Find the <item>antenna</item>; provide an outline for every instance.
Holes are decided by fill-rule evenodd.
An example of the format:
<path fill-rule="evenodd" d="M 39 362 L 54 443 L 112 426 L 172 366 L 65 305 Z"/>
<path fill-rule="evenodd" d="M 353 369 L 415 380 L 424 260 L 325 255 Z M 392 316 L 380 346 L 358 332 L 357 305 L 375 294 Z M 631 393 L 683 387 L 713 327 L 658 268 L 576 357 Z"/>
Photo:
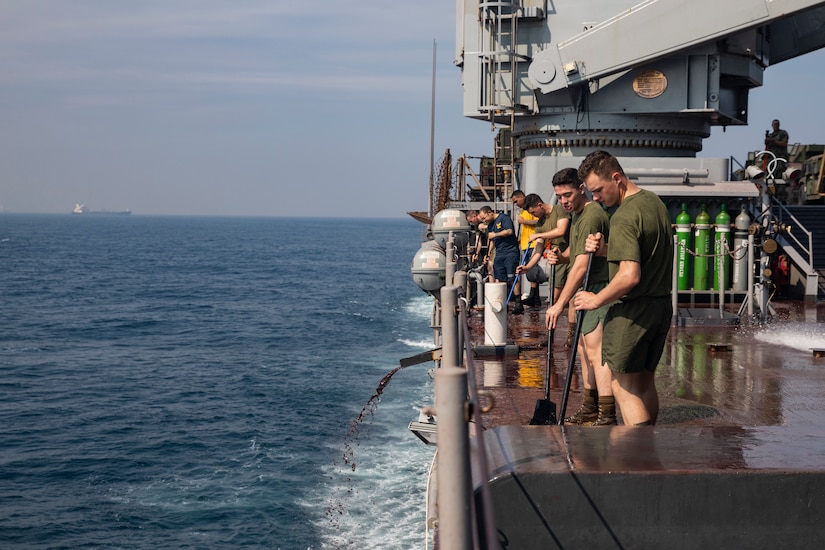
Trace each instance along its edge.
<path fill-rule="evenodd" d="M 429 190 L 427 202 L 428 204 L 428 215 L 431 219 L 433 215 L 433 202 L 434 182 L 433 178 L 434 164 L 434 135 L 435 113 L 436 72 L 436 58 L 437 44 L 434 38 L 433 43 L 432 80 L 431 103 L 431 112 L 430 145 L 429 176 Z"/>

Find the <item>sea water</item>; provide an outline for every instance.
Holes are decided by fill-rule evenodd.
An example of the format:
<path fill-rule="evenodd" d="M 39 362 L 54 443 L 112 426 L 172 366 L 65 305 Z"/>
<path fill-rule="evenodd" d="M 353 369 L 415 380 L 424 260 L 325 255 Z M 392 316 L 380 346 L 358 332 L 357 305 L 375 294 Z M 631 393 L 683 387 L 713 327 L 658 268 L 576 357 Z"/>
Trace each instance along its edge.
<path fill-rule="evenodd" d="M 410 220 L 34 215 L 0 214 L 0 442 L 0 542 L 4 548 L 418 548 L 424 545 L 426 474 L 434 451 L 412 436 L 406 427 L 433 398 L 427 363 L 400 370 L 372 403 L 378 383 L 405 358 L 431 347 L 430 299 L 414 285 L 408 268 L 421 240 L 421 224 Z"/>

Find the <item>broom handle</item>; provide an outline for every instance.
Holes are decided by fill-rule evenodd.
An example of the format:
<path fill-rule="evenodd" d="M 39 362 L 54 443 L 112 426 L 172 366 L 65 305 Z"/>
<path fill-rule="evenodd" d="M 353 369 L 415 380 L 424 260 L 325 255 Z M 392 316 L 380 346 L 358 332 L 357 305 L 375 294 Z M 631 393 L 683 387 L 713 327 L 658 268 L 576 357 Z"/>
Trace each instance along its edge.
<path fill-rule="evenodd" d="M 576 324 L 573 341 L 571 347 L 570 358 L 562 401 L 560 408 L 560 413 L 558 417 L 558 425 L 563 425 L 567 404 L 571 383 L 572 374 L 575 366 L 575 362 L 577 354 L 577 347 L 580 335 L 582 322 L 585 311 L 581 310 L 576 313 Z M 586 291 L 588 287 L 589 279 L 593 260 L 594 252 L 589 252 L 588 261 L 583 283 L 582 288 Z"/>
<path fill-rule="evenodd" d="M 544 386 L 545 394 L 545 399 L 549 401 L 550 395 L 550 381 L 552 358 L 552 345 L 554 338 L 554 329 L 549 329 L 548 334 L 548 338 L 546 364 L 546 373 Z M 550 269 L 550 293 L 548 307 L 553 307 L 554 303 L 554 285 L 556 264 L 551 264 Z"/>

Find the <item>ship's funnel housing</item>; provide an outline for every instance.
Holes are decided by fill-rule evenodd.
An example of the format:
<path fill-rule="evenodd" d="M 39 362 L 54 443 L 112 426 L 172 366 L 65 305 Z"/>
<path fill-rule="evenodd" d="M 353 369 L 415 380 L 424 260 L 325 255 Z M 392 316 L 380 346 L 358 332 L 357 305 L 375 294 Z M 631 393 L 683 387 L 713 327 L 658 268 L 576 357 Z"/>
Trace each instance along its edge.
<path fill-rule="evenodd" d="M 435 241 L 442 249 L 446 249 L 449 235 L 452 231 L 455 247 L 459 250 L 463 249 L 469 241 L 470 224 L 467 220 L 466 216 L 461 210 L 453 209 L 444 209 L 435 214 L 432 221 L 431 228 L 431 232 Z"/>
<path fill-rule="evenodd" d="M 446 275 L 446 266 L 447 260 L 445 251 L 436 241 L 426 241 L 416 253 L 413 259 L 411 267 L 411 271 L 413 279 L 416 285 L 426 292 L 439 299 L 440 288 L 445 285 Z"/>

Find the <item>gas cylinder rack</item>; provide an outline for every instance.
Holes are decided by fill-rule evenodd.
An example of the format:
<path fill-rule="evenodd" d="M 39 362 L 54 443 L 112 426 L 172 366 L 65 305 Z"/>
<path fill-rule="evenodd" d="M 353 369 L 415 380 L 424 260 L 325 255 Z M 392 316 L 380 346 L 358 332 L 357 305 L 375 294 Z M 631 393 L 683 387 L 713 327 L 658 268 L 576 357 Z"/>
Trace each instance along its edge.
<path fill-rule="evenodd" d="M 674 323 L 680 325 L 700 324 L 704 325 L 737 323 L 746 305 L 751 315 L 753 303 L 748 300 L 749 290 L 753 288 L 753 248 L 749 244 L 749 229 L 752 222 L 745 202 L 739 204 L 734 200 L 684 198 L 670 201 L 668 207 L 675 222 L 674 253 Z M 731 224 L 730 210 L 738 209 L 735 223 Z M 730 311 L 725 307 L 729 304 L 737 306 L 738 310 Z"/>

